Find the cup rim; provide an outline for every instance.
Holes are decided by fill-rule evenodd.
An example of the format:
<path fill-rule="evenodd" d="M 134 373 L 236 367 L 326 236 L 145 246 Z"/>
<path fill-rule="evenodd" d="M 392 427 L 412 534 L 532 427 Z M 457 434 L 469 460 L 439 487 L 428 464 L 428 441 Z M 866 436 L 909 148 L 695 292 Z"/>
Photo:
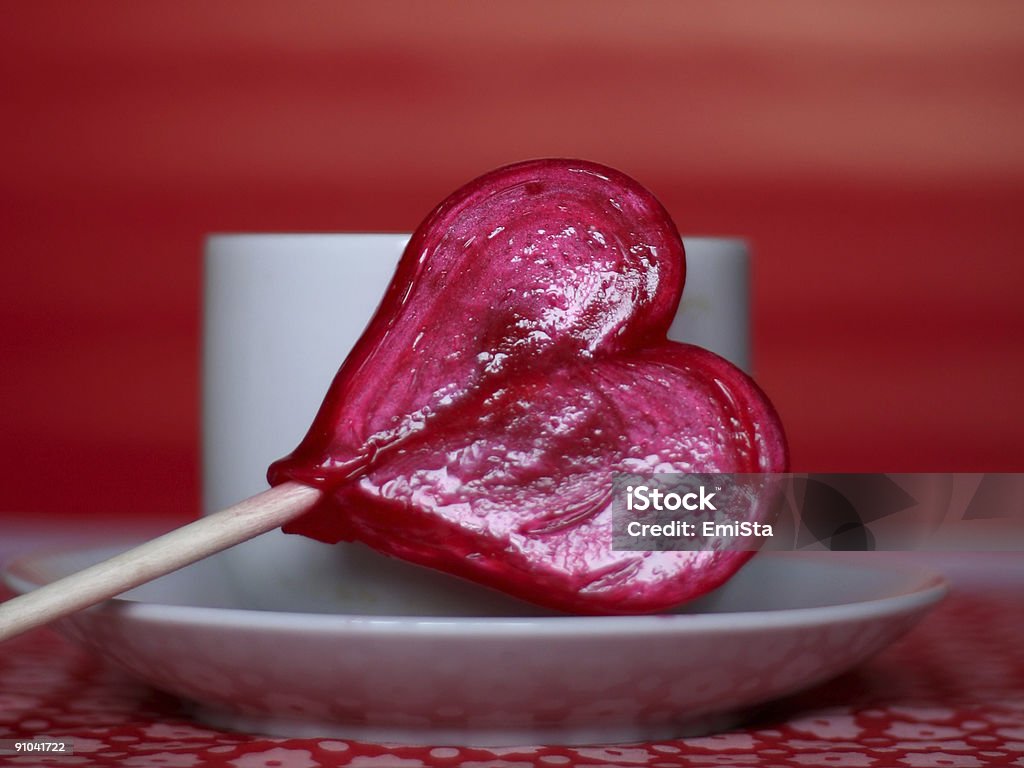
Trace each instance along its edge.
<path fill-rule="evenodd" d="M 392 238 L 411 237 L 412 232 L 406 231 L 334 231 L 254 232 L 213 232 L 205 234 L 203 239 L 207 244 L 219 241 L 226 241 L 251 238 L 258 238 L 267 240 L 288 238 L 334 238 L 357 237 Z M 682 240 L 691 244 L 730 246 L 740 246 L 749 250 L 750 246 L 749 238 L 739 235 L 681 234 Z"/>

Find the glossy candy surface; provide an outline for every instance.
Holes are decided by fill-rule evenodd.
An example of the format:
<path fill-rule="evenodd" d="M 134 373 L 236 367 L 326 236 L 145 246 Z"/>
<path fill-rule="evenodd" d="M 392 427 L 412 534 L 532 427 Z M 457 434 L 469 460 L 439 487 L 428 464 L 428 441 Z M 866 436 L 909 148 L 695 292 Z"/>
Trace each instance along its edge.
<path fill-rule="evenodd" d="M 584 161 L 538 160 L 498 169 L 467 184 L 439 205 L 413 235 L 379 309 L 339 371 L 306 437 L 293 453 L 270 466 L 271 484 L 293 479 L 326 491 L 323 503 L 284 529 L 326 541 L 359 540 L 386 554 L 462 576 L 549 607 L 581 613 L 630 613 L 662 610 L 702 594 L 729 578 L 751 554 L 747 552 L 617 552 L 611 550 L 611 478 L 618 472 L 765 472 L 786 470 L 786 448 L 779 420 L 765 396 L 744 373 L 706 350 L 665 340 L 683 288 L 685 264 L 681 238 L 666 211 L 646 189 L 617 171 Z"/>

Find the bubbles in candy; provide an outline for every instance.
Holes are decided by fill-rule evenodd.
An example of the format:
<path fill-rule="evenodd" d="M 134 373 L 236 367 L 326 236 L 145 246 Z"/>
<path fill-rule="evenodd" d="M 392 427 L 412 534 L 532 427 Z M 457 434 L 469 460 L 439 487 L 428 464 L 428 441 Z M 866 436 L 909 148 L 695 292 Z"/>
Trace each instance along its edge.
<path fill-rule="evenodd" d="M 764 394 L 743 372 L 706 350 L 665 339 L 684 286 L 685 262 L 681 238 L 666 211 L 646 189 L 616 170 L 588 162 L 556 159 L 525 162 L 499 169 L 468 183 L 441 203 L 415 231 L 377 313 L 341 367 L 307 435 L 293 453 L 270 466 L 271 484 L 294 480 L 323 489 L 324 500 L 284 530 L 331 542 L 354 539 L 392 556 L 458 575 L 546 606 L 581 613 L 635 613 L 665 609 L 705 593 L 734 574 L 751 552 L 620 552 L 611 550 L 611 479 L 617 472 L 779 472 L 788 468 L 785 441 L 777 415 Z"/>

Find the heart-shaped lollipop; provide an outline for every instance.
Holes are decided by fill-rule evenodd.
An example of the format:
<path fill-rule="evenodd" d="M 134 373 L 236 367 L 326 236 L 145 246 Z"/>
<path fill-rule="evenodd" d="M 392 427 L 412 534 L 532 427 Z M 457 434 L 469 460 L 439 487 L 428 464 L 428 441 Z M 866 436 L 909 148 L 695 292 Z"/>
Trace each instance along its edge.
<path fill-rule="evenodd" d="M 611 482 L 616 473 L 739 473 L 785 471 L 787 462 L 784 437 L 775 411 L 754 383 L 740 371 L 706 350 L 665 340 L 684 283 L 684 256 L 680 237 L 664 208 L 642 186 L 612 169 L 580 161 L 542 160 L 501 168 L 468 184 L 439 205 L 414 234 L 376 315 L 337 375 L 309 432 L 295 452 L 270 467 L 271 489 L 0 605 L 0 641 L 57 619 L 279 526 L 326 541 L 359 540 L 391 555 L 478 581 L 540 604 L 575 612 L 624 613 L 661 610 L 706 592 L 732 575 L 752 552 L 717 549 L 694 552 L 620 552 L 612 549 Z"/>
<path fill-rule="evenodd" d="M 646 189 L 618 171 L 583 161 L 538 160 L 505 167 L 474 180 L 441 203 L 413 235 L 377 313 L 339 371 L 306 437 L 294 452 L 269 468 L 272 486 L 292 479 L 325 492 L 313 508 L 283 529 L 325 541 L 358 540 L 391 555 L 471 579 L 538 603 L 573 612 L 626 613 L 660 610 L 700 595 L 724 581 L 750 556 L 749 552 L 618 552 L 611 546 L 611 488 L 615 473 L 776 472 L 787 469 L 786 447 L 779 420 L 765 396 L 745 374 L 711 352 L 665 339 L 683 289 L 685 265 L 681 238 L 666 211 Z"/>

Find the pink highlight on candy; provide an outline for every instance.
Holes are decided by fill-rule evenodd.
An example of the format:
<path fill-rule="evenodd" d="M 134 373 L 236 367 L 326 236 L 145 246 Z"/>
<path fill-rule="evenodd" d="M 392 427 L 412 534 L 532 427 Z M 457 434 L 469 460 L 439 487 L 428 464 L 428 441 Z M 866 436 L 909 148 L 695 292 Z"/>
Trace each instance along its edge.
<path fill-rule="evenodd" d="M 703 594 L 728 579 L 752 552 L 617 552 L 611 550 L 611 481 L 614 474 L 663 472 L 738 473 L 786 471 L 787 455 L 782 427 L 768 399 L 744 373 L 709 351 L 665 339 L 683 289 L 685 262 L 681 238 L 663 206 L 641 185 L 611 168 L 576 160 L 538 160 L 500 168 L 467 184 L 439 205 L 414 233 L 378 311 L 336 376 L 307 435 L 293 453 L 270 466 L 271 484 L 294 480 L 325 490 L 324 501 L 284 530 L 329 542 L 358 540 L 386 554 L 451 573 L 549 607 L 580 613 L 616 614 L 661 611 Z"/>

